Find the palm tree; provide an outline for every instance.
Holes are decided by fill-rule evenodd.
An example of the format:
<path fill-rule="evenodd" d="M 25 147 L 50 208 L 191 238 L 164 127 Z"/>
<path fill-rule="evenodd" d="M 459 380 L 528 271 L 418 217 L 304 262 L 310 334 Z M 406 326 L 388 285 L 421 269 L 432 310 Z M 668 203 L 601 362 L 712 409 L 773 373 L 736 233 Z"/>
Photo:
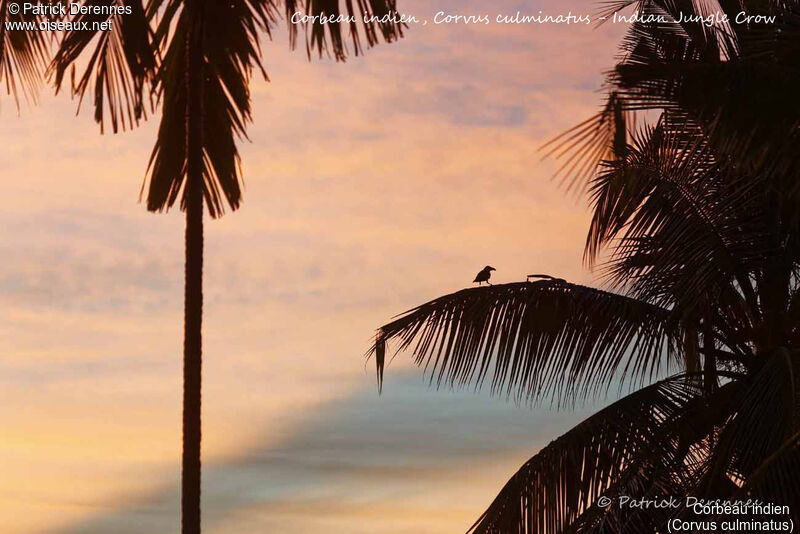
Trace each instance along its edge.
<path fill-rule="evenodd" d="M 201 417 L 203 232 L 204 206 L 213 219 L 222 215 L 226 206 L 235 211 L 241 203 L 239 154 L 235 140 L 246 136 L 246 126 L 251 118 L 249 83 L 254 70 L 266 77 L 261 61 L 260 36 L 269 34 L 280 16 L 279 3 L 272 0 L 150 0 L 146 5 L 140 1 L 116 3 L 132 7 L 131 13 L 77 14 L 75 22 L 111 22 L 112 32 L 73 31 L 64 35 L 52 66 L 56 88 L 61 89 L 67 72 L 72 67 L 72 94 L 82 98 L 88 90 L 93 91 L 96 121 L 103 125 L 107 118 L 114 131 L 137 125 L 155 100 L 161 102 L 161 121 L 146 180 L 148 211 L 164 212 L 178 203 L 186 215 L 185 251 L 184 370 L 182 488 L 182 533 L 200 534 Z M 314 18 L 305 28 L 305 40 L 308 56 L 330 54 L 337 60 L 344 60 L 348 50 L 346 40 L 348 32 L 356 55 L 363 50 L 362 37 L 369 48 L 380 40 L 391 41 L 402 35 L 402 27 L 385 17 L 395 10 L 394 0 L 344 0 L 348 24 L 322 24 L 320 17 L 338 17 L 341 12 L 339 0 L 326 0 L 302 3 L 286 0 L 281 3 L 288 22 L 298 10 Z M 291 46 L 297 43 L 298 24 L 289 24 Z M 75 65 L 81 57 L 83 73 L 76 78 Z M 102 6 L 108 2 L 94 0 L 87 4 Z"/>
<path fill-rule="evenodd" d="M 596 398 L 614 385 L 634 390 L 541 449 L 512 476 L 469 531 L 475 533 L 666 532 L 671 521 L 732 519 L 717 509 L 692 509 L 683 498 L 754 500 L 791 507 L 790 512 L 764 516 L 758 509 L 734 519 L 800 519 L 800 249 L 800 137 L 797 130 L 800 119 L 800 21 L 797 2 L 722 2 L 712 5 L 683 0 L 627 0 L 610 5 L 611 12 L 634 4 L 641 14 L 665 15 L 671 22 L 633 23 L 622 45 L 622 59 L 607 77 L 608 102 L 598 114 L 558 138 L 550 152 L 567 158 L 563 172 L 572 184 L 587 183 L 593 214 L 585 245 L 585 262 L 604 278 L 603 290 L 544 275 L 532 275 L 528 281 L 462 290 L 415 307 L 379 329 L 373 347 L 380 385 L 388 346 L 408 351 L 438 385 L 490 384 L 491 391 L 524 402 L 551 401 L 561 406 Z M 712 28 L 686 21 L 686 15 L 702 15 L 704 9 L 726 13 L 733 22 L 738 14 L 776 16 L 774 21 L 720 24 Z M 677 498 L 677 508 L 624 507 L 622 496 L 638 499 Z"/>

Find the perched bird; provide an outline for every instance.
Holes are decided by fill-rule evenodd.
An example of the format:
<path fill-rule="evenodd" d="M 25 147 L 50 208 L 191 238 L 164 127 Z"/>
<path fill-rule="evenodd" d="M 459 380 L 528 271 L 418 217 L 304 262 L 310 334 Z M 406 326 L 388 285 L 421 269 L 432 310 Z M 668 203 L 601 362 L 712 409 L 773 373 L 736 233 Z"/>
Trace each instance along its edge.
<path fill-rule="evenodd" d="M 485 282 L 490 285 L 489 279 L 491 275 L 491 271 L 495 271 L 496 269 L 490 266 L 486 266 L 477 274 L 475 279 L 473 282 L 481 283 Z"/>

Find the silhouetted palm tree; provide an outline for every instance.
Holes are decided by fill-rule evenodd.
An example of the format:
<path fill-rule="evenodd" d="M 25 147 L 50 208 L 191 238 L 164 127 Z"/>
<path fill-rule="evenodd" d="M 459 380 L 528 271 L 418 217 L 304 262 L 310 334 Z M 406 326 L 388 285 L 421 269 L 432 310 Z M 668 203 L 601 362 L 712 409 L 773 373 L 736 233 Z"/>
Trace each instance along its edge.
<path fill-rule="evenodd" d="M 346 39 L 349 32 L 354 52 L 360 53 L 364 41 L 370 47 L 382 39 L 389 41 L 402 36 L 402 28 L 393 22 L 366 20 L 363 15 L 385 16 L 394 10 L 394 0 L 344 0 L 345 14 L 356 18 L 348 24 L 322 24 L 318 16 L 339 16 L 340 0 L 306 2 L 262 0 L 152 0 L 144 6 L 140 0 L 124 4 L 132 7 L 131 14 L 77 15 L 76 21 L 92 23 L 110 21 L 114 30 L 98 33 L 80 30 L 65 34 L 53 63 L 56 88 L 61 88 L 68 70 L 81 58 L 83 73 L 76 78 L 73 70 L 73 94 L 83 97 L 88 90 L 94 93 L 95 119 L 102 125 L 106 116 L 115 131 L 133 126 L 146 114 L 151 97 L 161 102 L 161 121 L 148 172 L 146 204 L 150 211 L 166 211 L 178 202 L 186 214 L 182 511 L 182 533 L 200 533 L 201 349 L 203 250 L 203 212 L 205 206 L 213 219 L 222 215 L 226 205 L 235 211 L 241 203 L 239 155 L 235 140 L 246 136 L 245 126 L 251 119 L 249 83 L 254 69 L 267 77 L 262 65 L 259 35 L 269 35 L 283 8 L 288 22 L 297 10 L 318 18 L 305 29 L 307 53 L 332 54 L 336 60 L 344 60 L 347 53 Z M 294 47 L 299 26 L 289 23 L 290 41 Z M 101 6 L 108 2 L 93 0 L 86 4 Z"/>
<path fill-rule="evenodd" d="M 677 508 L 620 507 L 618 497 L 653 498 L 664 496 L 761 501 L 791 507 L 791 519 L 800 519 L 800 280 L 800 21 L 797 2 L 721 2 L 717 5 L 681 0 L 645 0 L 614 3 L 612 10 L 635 4 L 641 13 L 671 16 L 698 14 L 695 5 L 729 14 L 732 21 L 739 11 L 778 16 L 774 23 L 729 24 L 705 29 L 700 23 L 634 23 L 624 41 L 622 59 L 608 77 L 608 103 L 600 113 L 558 139 L 555 154 L 568 156 L 565 172 L 579 185 L 588 174 L 593 215 L 586 242 L 585 260 L 603 273 L 606 291 L 539 275 L 532 281 L 461 290 L 410 310 L 378 331 L 374 348 L 381 383 L 387 343 L 413 351 L 415 362 L 426 368 L 438 385 L 491 384 L 491 391 L 525 402 L 549 399 L 561 405 L 586 400 L 616 384 L 639 387 L 543 448 L 517 471 L 469 531 L 477 533 L 664 532 L 673 518 L 754 519 L 713 510 L 697 515 L 681 501 Z"/>

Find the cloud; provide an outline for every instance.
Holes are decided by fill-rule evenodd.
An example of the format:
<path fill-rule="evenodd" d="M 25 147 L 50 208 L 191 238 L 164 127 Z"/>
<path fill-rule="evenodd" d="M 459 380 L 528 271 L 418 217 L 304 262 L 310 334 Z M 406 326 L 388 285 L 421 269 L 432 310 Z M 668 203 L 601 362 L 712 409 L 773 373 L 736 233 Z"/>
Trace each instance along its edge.
<path fill-rule="evenodd" d="M 552 436 L 566 429 L 578 416 L 566 417 L 540 410 L 532 411 L 469 392 L 437 392 L 422 384 L 417 373 L 391 373 L 385 395 L 377 398 L 374 387 L 363 387 L 347 397 L 327 403 L 306 417 L 286 439 L 254 443 L 233 456 L 206 464 L 204 475 L 204 520 L 208 533 L 258 532 L 267 527 L 281 531 L 306 532 L 395 532 L 399 522 L 420 532 L 432 532 L 448 523 L 451 528 L 465 528 L 482 510 L 507 477 Z M 177 531 L 178 486 L 171 484 L 131 498 L 121 496 L 118 503 L 90 515 L 88 519 L 47 532 L 54 534 L 99 534 L 110 531 L 131 534 Z M 459 491 L 459 499 L 452 499 L 452 491 Z"/>

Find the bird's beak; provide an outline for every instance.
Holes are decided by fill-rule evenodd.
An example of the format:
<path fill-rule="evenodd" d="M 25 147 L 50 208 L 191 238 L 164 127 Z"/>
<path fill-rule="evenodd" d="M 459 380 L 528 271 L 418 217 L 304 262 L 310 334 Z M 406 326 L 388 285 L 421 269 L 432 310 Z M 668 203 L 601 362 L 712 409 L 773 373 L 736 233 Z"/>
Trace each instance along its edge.
<path fill-rule="evenodd" d="M 492 267 L 488 268 L 492 271 L 495 271 L 496 269 Z"/>

